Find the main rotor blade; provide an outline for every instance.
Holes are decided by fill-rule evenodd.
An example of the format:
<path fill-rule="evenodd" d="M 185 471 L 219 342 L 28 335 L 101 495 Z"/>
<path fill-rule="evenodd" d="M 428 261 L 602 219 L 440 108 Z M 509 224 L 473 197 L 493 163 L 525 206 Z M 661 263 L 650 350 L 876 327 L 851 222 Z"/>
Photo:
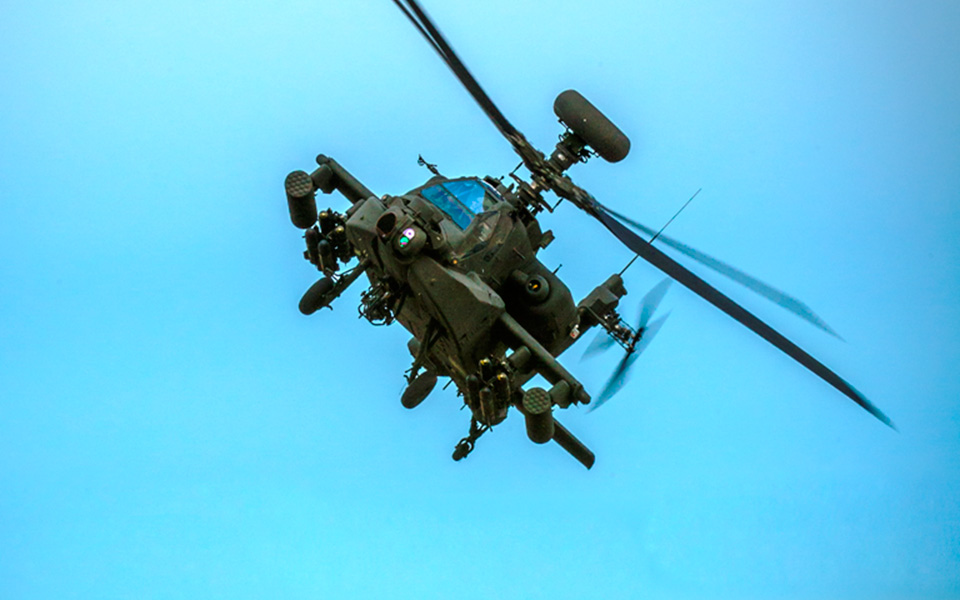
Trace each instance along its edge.
<path fill-rule="evenodd" d="M 721 274 L 726 276 L 795 314 L 838 339 L 842 339 L 830 326 L 802 301 L 755 278 L 734 267 L 668 236 L 660 235 L 658 240 Z M 656 234 L 655 230 L 631 219 L 609 208 L 603 208 L 611 215 L 630 226 L 652 237 Z"/>
<path fill-rule="evenodd" d="M 542 160 L 542 156 L 504 116 L 468 70 L 435 25 L 415 0 L 393 0 L 436 51 L 498 129 L 507 139 L 522 158 L 529 168 L 535 165 Z"/>
<path fill-rule="evenodd" d="M 602 204 L 591 198 L 590 214 L 594 216 L 623 243 L 642 258 L 751 330 L 795 360 L 866 410 L 886 425 L 896 429 L 888 417 L 836 373 L 761 320 L 699 277 L 641 238 L 610 214 Z"/>

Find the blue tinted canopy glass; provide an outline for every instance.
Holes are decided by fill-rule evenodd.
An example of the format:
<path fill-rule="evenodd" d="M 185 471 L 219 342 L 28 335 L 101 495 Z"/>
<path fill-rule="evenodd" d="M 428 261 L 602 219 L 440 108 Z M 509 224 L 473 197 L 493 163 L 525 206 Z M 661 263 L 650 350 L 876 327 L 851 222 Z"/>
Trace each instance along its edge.
<path fill-rule="evenodd" d="M 461 229 L 466 229 L 475 215 L 483 211 L 483 203 L 486 192 L 486 186 L 474 179 L 465 179 L 448 181 L 422 189 L 419 194 L 445 212 Z"/>

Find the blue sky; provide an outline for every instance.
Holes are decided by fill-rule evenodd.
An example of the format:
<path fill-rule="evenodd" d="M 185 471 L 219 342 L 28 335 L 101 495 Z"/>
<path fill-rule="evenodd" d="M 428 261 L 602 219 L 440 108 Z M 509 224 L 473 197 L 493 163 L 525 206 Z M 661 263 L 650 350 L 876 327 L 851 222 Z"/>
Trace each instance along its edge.
<path fill-rule="evenodd" d="M 15 3 L 6 5 L 0 27 L 0 592 L 3 598 L 489 598 L 954 598 L 960 595 L 960 255 L 960 7 L 955 3 L 810 2 L 794 7 L 763 3 L 506 2 L 428 3 L 426 7 L 506 116 L 539 148 L 551 148 L 559 131 L 551 107 L 557 92 L 576 87 L 630 135 L 634 150 L 622 163 L 574 166 L 573 178 L 614 209 L 659 228 L 698 187 L 704 190 L 667 232 L 803 299 L 847 340 L 837 341 L 733 285 L 711 279 L 846 378 L 897 422 L 896 434 L 742 327 L 675 285 L 663 303 L 672 316 L 637 365 L 628 387 L 596 413 L 570 409 L 561 420 L 597 453 L 597 464 L 588 472 L 554 445 L 534 446 L 514 417 L 483 438 L 469 459 L 455 464 L 449 454 L 469 423 L 451 389 L 410 412 L 399 405 L 408 336 L 397 326 L 376 329 L 355 317 L 360 285 L 324 312 L 304 318 L 295 306 L 316 275 L 300 257 L 302 240 L 288 219 L 281 182 L 291 169 L 311 169 L 316 153 L 332 155 L 377 193 L 400 193 L 423 182 L 418 153 L 451 175 L 506 174 L 518 160 L 478 108 L 390 1 L 346 3 Z M 543 220 L 559 238 L 542 256 L 580 297 L 630 259 L 629 252 L 573 207 L 565 206 Z M 596 393 L 619 358 L 613 354 L 581 363 L 576 348 L 563 361 Z M 662 278 L 639 263 L 627 271 L 628 306 Z M 343 209 L 347 201 L 330 196 L 319 202 Z"/>

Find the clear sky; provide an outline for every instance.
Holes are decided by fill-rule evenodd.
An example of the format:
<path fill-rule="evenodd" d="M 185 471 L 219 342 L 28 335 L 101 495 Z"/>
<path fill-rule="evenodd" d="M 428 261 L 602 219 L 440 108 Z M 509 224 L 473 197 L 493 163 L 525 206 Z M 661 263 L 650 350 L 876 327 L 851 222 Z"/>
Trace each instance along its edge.
<path fill-rule="evenodd" d="M 317 275 L 301 257 L 301 233 L 289 223 L 282 185 L 288 171 L 313 168 L 316 153 L 332 155 L 377 193 L 402 193 L 426 180 L 418 153 L 450 175 L 504 175 L 518 163 L 510 147 L 390 1 L 81 3 L 35 1 L 5 3 L 0 33 L 0 598 L 77 598 L 958 598 L 960 592 L 960 5 L 954 1 L 762 3 L 551 1 L 426 2 L 427 8 L 507 117 L 539 148 L 551 148 L 560 130 L 551 109 L 557 92 L 575 87 L 609 115 L 633 140 L 632 154 L 616 166 L 596 160 L 570 171 L 576 181 L 613 208 L 659 228 L 698 187 L 704 190 L 667 232 L 803 299 L 845 338 L 840 342 L 719 277 L 710 279 L 848 379 L 899 425 L 894 432 L 712 307 L 674 285 L 661 308 L 673 312 L 620 394 L 598 411 L 571 409 L 560 417 L 599 457 L 589 472 L 555 445 L 531 445 L 516 414 L 483 438 L 469 459 L 455 464 L 449 455 L 470 421 L 451 390 L 436 393 L 414 412 L 400 407 L 407 334 L 397 326 L 376 329 L 356 317 L 359 284 L 327 311 L 304 318 L 296 303 Z M 559 238 L 542 256 L 580 298 L 631 256 L 589 218 L 565 205 L 543 221 Z M 562 361 L 596 393 L 619 359 L 614 353 L 581 363 L 576 347 Z M 662 278 L 639 263 L 627 271 L 628 307 Z M 330 196 L 319 202 L 343 210 L 346 200 Z"/>

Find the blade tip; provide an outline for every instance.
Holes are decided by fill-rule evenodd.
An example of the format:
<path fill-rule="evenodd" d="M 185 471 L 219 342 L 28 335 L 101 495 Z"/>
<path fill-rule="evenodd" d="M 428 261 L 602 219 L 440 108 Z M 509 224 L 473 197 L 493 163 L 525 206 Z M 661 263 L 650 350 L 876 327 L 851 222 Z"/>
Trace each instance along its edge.
<path fill-rule="evenodd" d="M 896 432 L 900 434 L 900 431 L 894 422 L 888 417 L 883 413 L 878 410 L 877 413 L 880 413 L 874 415 L 883 423 L 890 428 Z"/>
<path fill-rule="evenodd" d="M 885 425 L 899 433 L 899 430 L 892 420 L 878 408 L 868 401 L 864 400 L 864 408 L 873 416 Z"/>

